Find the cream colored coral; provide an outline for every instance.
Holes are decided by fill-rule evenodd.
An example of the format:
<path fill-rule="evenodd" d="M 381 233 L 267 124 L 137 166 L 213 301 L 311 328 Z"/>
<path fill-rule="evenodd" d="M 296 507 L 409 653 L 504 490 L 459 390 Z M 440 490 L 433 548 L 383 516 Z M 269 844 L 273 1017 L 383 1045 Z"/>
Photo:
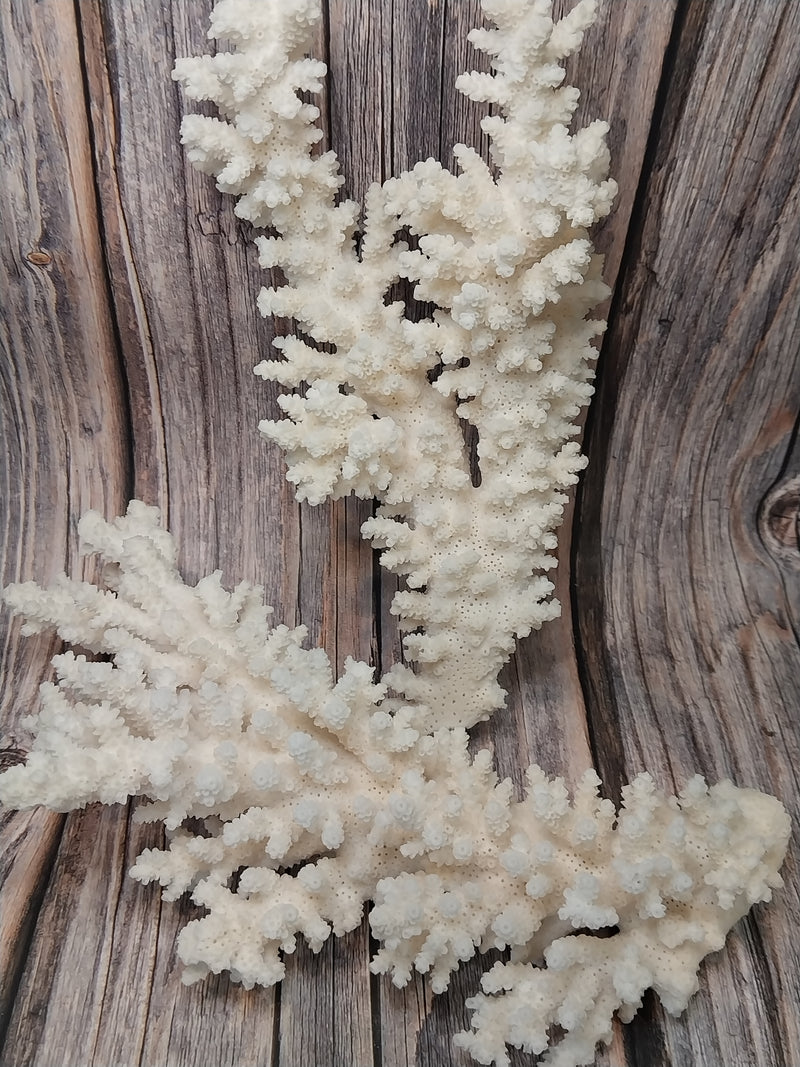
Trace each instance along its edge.
<path fill-rule="evenodd" d="M 64 577 L 46 592 L 29 583 L 3 593 L 31 633 L 52 625 L 64 639 L 112 658 L 100 663 L 69 652 L 55 658 L 56 683 L 44 685 L 27 763 L 0 774 L 0 798 L 9 806 L 47 805 L 56 810 L 141 797 L 136 818 L 165 822 L 168 847 L 144 850 L 131 871 L 136 879 L 160 882 L 167 900 L 188 892 L 208 913 L 185 926 L 178 943 L 186 982 L 225 970 L 247 986 L 277 982 L 300 933 L 313 948 L 359 924 L 367 899 L 379 950 L 372 966 L 402 984 L 418 968 L 442 991 L 460 962 L 480 950 L 511 947 L 512 962 L 493 967 L 473 1001 L 473 1030 L 456 1038 L 481 1063 L 507 1064 L 506 1043 L 544 1052 L 555 1025 L 565 1032 L 546 1060 L 560 1067 L 591 1063 L 596 1043 L 608 1039 L 613 1012 L 630 1019 L 651 985 L 670 1011 L 681 1011 L 697 984 L 696 968 L 752 903 L 770 899 L 789 834 L 788 818 L 777 800 L 724 782 L 709 789 L 697 778 L 676 798 L 661 794 L 646 774 L 625 787 L 621 811 L 599 796 L 597 775 L 587 773 L 570 799 L 563 782 L 530 767 L 523 800 L 495 776 L 489 752 L 469 756 L 465 730 L 504 702 L 496 675 L 519 638 L 557 613 L 548 578 L 566 494 L 582 466 L 574 421 L 591 394 L 593 338 L 604 326 L 585 315 L 607 293 L 585 228 L 608 211 L 615 187 L 606 177 L 605 123 L 568 133 L 578 91 L 562 85 L 561 60 L 579 45 L 596 5 L 584 0 L 555 25 L 545 0 L 482 0 L 495 29 L 473 31 L 472 42 L 492 55 L 495 75 L 464 74 L 458 88 L 497 109 L 486 121 L 498 177 L 471 149 L 457 146 L 458 176 L 430 160 L 368 192 L 363 220 L 355 203 L 335 201 L 342 182 L 332 153 L 312 157 L 317 109 L 297 96 L 318 90 L 325 65 L 307 57 L 318 0 L 220 0 L 212 14 L 212 34 L 230 39 L 237 51 L 177 62 L 176 75 L 191 97 L 215 101 L 224 121 L 190 115 L 182 127 L 190 158 L 238 198 L 236 211 L 274 234 L 257 238 L 262 266 L 281 266 L 287 284 L 260 294 L 261 312 L 296 318 L 304 336 L 276 341 L 280 359 L 262 361 L 257 373 L 303 392 L 283 396 L 284 420 L 262 423 L 262 432 L 284 448 L 299 497 L 314 502 L 352 492 L 382 502 L 363 532 L 406 586 L 394 600 L 414 669 L 398 664 L 376 683 L 370 666 L 350 660 L 336 680 L 324 651 L 304 649 L 305 629 L 273 626 L 259 589 L 244 583 L 228 593 L 215 573 L 188 587 L 177 572 L 175 546 L 153 510 L 136 501 L 112 524 L 91 513 L 80 522 L 82 542 L 105 560 L 105 591 Z M 385 296 L 399 279 L 438 308 L 432 317 L 413 323 Z M 480 484 L 472 484 L 458 417 L 479 430 Z"/>
<path fill-rule="evenodd" d="M 45 804 L 55 810 L 140 797 L 138 821 L 163 821 L 171 835 L 166 850 L 146 849 L 130 872 L 140 881 L 158 881 L 169 901 L 188 891 L 209 913 L 182 930 L 178 945 L 186 982 L 226 970 L 247 986 L 277 982 L 285 971 L 281 958 L 301 933 L 313 948 L 359 924 L 366 899 L 376 900 L 369 920 L 380 948 L 372 967 L 403 985 L 413 968 L 430 973 L 434 992 L 446 989 L 451 972 L 478 950 L 511 947 L 519 957 L 548 960 L 545 972 L 522 963 L 490 971 L 485 990 L 509 989 L 503 999 L 475 1000 L 477 1034 L 459 1038 L 476 1056 L 504 1061 L 504 1041 L 542 1042 L 554 1020 L 572 1034 L 554 1062 L 568 1062 L 565 1049 L 591 1047 L 606 1035 L 614 1009 L 632 1015 L 644 990 L 654 984 L 672 1011 L 684 1006 L 703 955 L 720 947 L 728 929 L 754 901 L 769 899 L 790 827 L 777 800 L 723 783 L 709 791 L 698 778 L 677 798 L 666 798 L 644 774 L 624 790 L 621 814 L 598 796 L 599 778 L 591 771 L 584 776 L 571 802 L 563 783 L 529 768 L 525 800 L 515 803 L 510 781 L 497 781 L 487 750 L 471 759 L 464 730 L 421 735 L 412 709 L 391 717 L 384 709 L 385 686 L 374 685 L 369 667 L 350 660 L 336 683 L 324 652 L 302 648 L 303 629 L 272 628 L 258 589 L 244 582 L 228 594 L 215 574 L 186 587 L 175 568 L 175 544 L 158 525 L 158 512 L 133 501 L 126 516 L 109 524 L 91 512 L 79 524 L 85 547 L 102 555 L 109 592 L 65 578 L 46 592 L 32 583 L 7 588 L 4 599 L 26 617 L 28 633 L 50 627 L 113 664 L 67 653 L 53 659 L 58 681 L 43 685 L 40 713 L 28 723 L 37 735 L 26 763 L 0 774 L 0 797 L 11 808 Z M 564 934 L 613 926 L 620 930 L 613 941 Z M 525 1004 L 525 1031 L 514 1021 Z M 296 877 L 279 871 L 303 863 Z M 202 819 L 202 834 L 184 823 Z M 535 986 L 537 1012 L 526 1001 Z"/>
<path fill-rule="evenodd" d="M 219 188 L 240 195 L 236 213 L 277 233 L 258 240 L 262 267 L 281 266 L 287 284 L 260 293 L 261 313 L 293 317 L 307 336 L 336 349 L 332 355 L 294 337 L 277 343 L 282 359 L 262 361 L 256 373 L 292 387 L 308 382 L 307 393 L 280 399 L 288 420 L 261 423 L 262 432 L 284 448 L 299 498 L 314 502 L 352 492 L 382 501 L 378 514 L 363 526 L 386 567 L 403 576 L 408 588 L 396 595 L 392 608 L 407 631 L 405 650 L 417 671 L 399 665 L 385 678 L 402 702 L 425 706 L 428 728 L 475 724 L 505 701 L 495 677 L 517 639 L 558 614 L 547 572 L 568 489 L 584 464 L 575 441 L 577 415 L 592 393 L 593 338 L 605 325 L 585 316 L 607 293 L 585 228 L 609 211 L 616 185 L 607 178 L 606 124 L 597 122 L 571 136 L 567 128 L 579 95 L 563 82 L 561 60 L 578 46 L 596 6 L 585 1 L 554 27 L 547 3 L 507 3 L 485 6 L 497 28 L 473 32 L 472 42 L 495 57 L 495 76 L 464 75 L 457 84 L 467 95 L 499 105 L 503 112 L 483 120 L 500 173 L 497 179 L 473 149 L 456 145 L 457 177 L 432 159 L 368 192 L 363 220 L 353 202 L 334 203 L 341 180 L 331 154 L 309 159 L 316 108 L 300 104 L 292 90 L 317 88 L 322 67 L 304 58 L 311 7 L 274 2 L 258 5 L 257 19 L 271 26 L 270 34 L 237 33 L 238 54 L 178 61 L 175 74 L 191 98 L 214 100 L 229 123 L 190 115 L 182 127 L 190 158 L 218 178 Z M 437 306 L 434 317 L 411 323 L 401 303 L 385 304 L 384 297 L 400 278 L 414 285 L 414 296 Z M 472 486 L 458 416 L 473 423 L 479 434 L 480 485 Z M 243 17 L 241 8 L 223 3 L 216 10 L 214 32 L 227 36 Z M 397 238 L 398 230 L 415 237 L 417 248 Z M 288 42 L 282 63 L 274 41 Z"/>

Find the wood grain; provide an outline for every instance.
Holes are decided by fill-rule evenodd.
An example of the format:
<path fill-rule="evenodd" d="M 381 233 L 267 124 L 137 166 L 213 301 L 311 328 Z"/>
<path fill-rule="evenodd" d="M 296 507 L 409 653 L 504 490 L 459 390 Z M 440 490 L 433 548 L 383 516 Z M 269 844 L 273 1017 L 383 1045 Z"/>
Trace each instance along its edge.
<path fill-rule="evenodd" d="M 775 493 L 795 475 L 796 423 L 800 399 L 798 150 L 800 146 L 800 12 L 795 5 L 731 1 L 690 7 L 681 27 L 651 166 L 617 295 L 589 437 L 590 466 L 583 485 L 576 554 L 579 620 L 601 771 L 612 783 L 623 765 L 629 773 L 646 768 L 666 787 L 680 786 L 694 770 L 777 793 L 798 817 L 798 641 L 792 613 L 798 544 L 795 530 L 784 534 L 781 552 L 762 534 L 764 512 L 776 516 Z M 682 1019 L 665 1019 L 654 1001 L 630 1030 L 629 1044 L 642 1062 L 789 1065 L 800 1061 L 797 1003 L 800 975 L 796 854 L 785 865 L 786 886 L 772 907 L 756 910 L 730 937 L 728 950 L 705 965 L 702 992 Z"/>
<path fill-rule="evenodd" d="M 102 260 L 89 133 L 74 12 L 70 3 L 47 0 L 39 5 L 4 4 L 0 10 L 0 45 L 4 58 L 0 111 L 3 175 L 0 191 L 3 239 L 0 243 L 0 346 L 0 405 L 3 427 L 0 451 L 0 493 L 4 517 L 0 564 L 3 584 L 18 578 L 48 580 L 65 567 L 80 575 L 75 534 L 76 517 L 91 507 L 114 511 L 125 504 L 129 473 L 124 437 L 125 405 Z M 13 995 L 25 986 L 23 968 L 28 975 L 52 912 L 56 880 L 51 874 L 65 819 L 61 816 L 38 812 L 3 816 L 0 836 L 3 876 L 0 892 L 0 943 L 3 947 L 0 987 L 0 1035 L 15 1031 L 18 1012 L 11 1015 Z M 21 642 L 18 625 L 3 612 L 0 687 L 3 749 L 20 745 L 19 718 L 34 707 L 38 683 L 48 675 L 48 660 L 58 646 L 49 636 Z M 92 837 L 80 835 L 80 817 L 67 818 L 65 835 L 85 857 L 92 853 Z M 109 855 L 97 857 L 109 863 L 102 879 L 114 878 Z M 30 1012 L 26 1023 L 35 1031 L 37 1020 Z M 84 971 L 84 982 L 93 984 L 92 972 Z M 107 825 L 115 819 L 107 813 L 100 818 Z"/>
<path fill-rule="evenodd" d="M 509 709 L 475 732 L 474 745 L 493 745 L 499 769 L 518 783 L 530 758 L 572 780 L 594 760 L 612 791 L 644 766 L 670 789 L 697 770 L 776 792 L 798 815 L 800 491 L 800 328 L 798 324 L 800 10 L 791 0 L 608 0 L 568 75 L 583 91 L 578 121 L 612 115 L 611 150 L 620 193 L 615 212 L 596 234 L 615 293 L 587 435 L 590 460 L 575 512 L 562 531 L 557 582 L 563 617 L 524 643 L 504 674 Z M 275 389 L 253 381 L 250 368 L 267 353 L 274 327 L 254 314 L 254 296 L 262 282 L 249 232 L 208 180 L 189 169 L 177 139 L 182 101 L 169 76 L 174 57 L 203 51 L 210 0 L 0 0 L 2 159 L 0 269 L 0 473 L 2 582 L 77 571 L 74 519 L 90 505 L 117 515 L 132 494 L 161 505 L 180 544 L 182 569 L 189 580 L 220 566 L 228 583 L 244 577 L 261 583 L 280 620 L 305 623 L 339 669 L 348 654 L 386 666 L 401 654 L 389 605 L 394 589 L 357 535 L 370 505 L 350 500 L 313 509 L 294 503 L 279 457 L 254 431 L 259 418 L 276 416 Z M 367 925 L 314 956 L 301 945 L 279 990 L 242 991 L 223 977 L 187 989 L 180 984 L 173 940 L 194 907 L 161 904 L 156 893 L 123 876 L 136 854 L 159 834 L 130 822 L 129 811 L 94 809 L 68 816 L 3 813 L 0 831 L 0 1063 L 15 1067 L 156 1067 L 188 1064 L 344 1067 L 462 1067 L 470 1061 L 450 1045 L 488 960 L 465 964 L 446 994 L 433 998 L 423 975 L 401 990 L 369 975 Z M 340 154 L 348 196 L 430 154 L 450 165 L 452 145 L 462 140 L 486 150 L 477 107 L 451 91 L 456 73 L 484 62 L 465 40 L 478 18 L 478 0 L 327 0 L 317 48 L 332 70 L 321 104 L 325 142 Z M 725 953 L 705 965 L 703 987 L 682 1019 L 666 1019 L 654 1000 L 596 1061 L 613 1067 L 791 1067 L 800 1061 L 800 962 L 797 945 L 800 881 L 793 851 L 778 900 L 738 926 Z M 0 660 L 2 748 L 24 746 L 18 719 L 29 711 L 55 646 L 51 638 L 27 639 L 3 615 Z"/>

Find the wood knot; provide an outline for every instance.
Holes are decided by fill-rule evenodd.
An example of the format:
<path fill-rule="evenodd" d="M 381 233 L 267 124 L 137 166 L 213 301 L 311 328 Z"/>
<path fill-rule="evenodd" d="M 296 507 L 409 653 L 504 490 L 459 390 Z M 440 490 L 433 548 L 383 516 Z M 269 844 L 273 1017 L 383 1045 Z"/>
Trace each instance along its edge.
<path fill-rule="evenodd" d="M 33 250 L 27 254 L 27 260 L 37 266 L 48 266 L 52 261 L 52 257 L 47 252 L 39 250 Z"/>
<path fill-rule="evenodd" d="M 765 496 L 759 510 L 758 526 L 760 535 L 765 546 L 772 556 L 779 561 L 800 565 L 800 475 L 776 483 Z"/>

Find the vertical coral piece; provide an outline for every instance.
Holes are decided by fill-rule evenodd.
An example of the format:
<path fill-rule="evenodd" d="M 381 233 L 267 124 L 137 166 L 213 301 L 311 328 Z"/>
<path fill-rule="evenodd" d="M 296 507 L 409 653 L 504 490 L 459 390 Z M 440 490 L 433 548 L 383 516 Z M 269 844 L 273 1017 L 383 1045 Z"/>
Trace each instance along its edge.
<path fill-rule="evenodd" d="M 405 651 L 416 670 L 398 664 L 385 679 L 402 702 L 424 709 L 427 729 L 472 725 L 504 704 L 496 676 L 518 639 L 559 613 L 548 577 L 567 492 L 585 463 L 575 442 L 577 416 L 592 394 L 594 338 L 605 326 L 586 314 L 608 294 L 586 228 L 609 212 L 616 187 L 607 177 L 606 123 L 595 122 L 572 135 L 568 130 L 579 92 L 563 84 L 562 60 L 578 48 L 597 6 L 585 0 L 555 24 L 546 3 L 486 4 L 484 10 L 496 28 L 472 31 L 473 44 L 491 56 L 495 75 L 463 74 L 456 84 L 466 95 L 496 107 L 482 125 L 490 137 L 496 176 L 471 147 L 456 145 L 457 176 L 430 159 L 368 191 L 363 215 L 352 201 L 335 202 L 341 180 L 332 153 L 311 159 L 317 109 L 298 100 L 295 89 L 317 90 L 323 66 L 305 58 L 314 14 L 307 3 L 260 4 L 256 15 L 220 4 L 211 25 L 215 34 L 234 35 L 237 53 L 179 61 L 174 72 L 190 99 L 213 100 L 226 121 L 189 115 L 181 130 L 191 160 L 217 177 L 219 189 L 238 196 L 237 213 L 276 235 L 258 240 L 263 267 L 281 266 L 287 284 L 260 293 L 261 313 L 293 317 L 304 336 L 279 339 L 280 360 L 264 360 L 256 369 L 260 376 L 307 391 L 279 399 L 287 419 L 262 423 L 261 431 L 284 449 L 298 497 L 314 503 L 351 492 L 381 501 L 376 516 L 363 526 L 386 567 L 406 580 L 392 607 L 406 632 Z M 384 299 L 401 278 L 437 310 L 419 323 L 406 319 L 403 304 Z M 472 485 L 458 418 L 477 429 L 481 484 Z"/>

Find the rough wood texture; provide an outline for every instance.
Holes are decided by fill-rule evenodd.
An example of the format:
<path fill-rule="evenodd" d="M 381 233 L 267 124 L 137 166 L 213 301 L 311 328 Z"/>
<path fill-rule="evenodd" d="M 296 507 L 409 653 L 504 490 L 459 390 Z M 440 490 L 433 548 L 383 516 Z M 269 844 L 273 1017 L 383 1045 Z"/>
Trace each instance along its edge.
<path fill-rule="evenodd" d="M 518 781 L 530 757 L 571 779 L 594 760 L 611 791 L 644 767 L 669 789 L 696 771 L 775 791 L 798 817 L 800 666 L 800 449 L 796 432 L 800 397 L 800 180 L 800 7 L 792 0 L 609 0 L 569 74 L 583 90 L 580 117 L 611 116 L 614 171 L 621 185 L 617 211 L 597 233 L 615 291 L 586 438 L 590 459 L 571 523 L 562 530 L 559 579 L 563 617 L 526 642 L 504 674 L 510 707 L 475 738 L 494 745 L 501 770 Z M 294 504 L 278 455 L 255 434 L 257 418 L 274 415 L 274 392 L 250 377 L 272 334 L 253 308 L 260 277 L 248 232 L 209 182 L 188 168 L 176 139 L 181 101 L 168 76 L 174 56 L 202 50 L 210 0 L 0 0 L 2 183 L 0 187 L 0 482 L 2 583 L 77 568 L 74 519 L 90 506 L 116 515 L 132 494 L 163 506 L 181 546 L 181 565 L 190 579 L 219 566 L 227 577 L 259 580 L 281 619 L 305 622 L 339 665 L 349 654 L 386 664 L 399 654 L 388 606 L 392 591 L 357 536 L 366 505 L 350 501 L 313 510 Z M 462 998 L 475 991 L 485 960 L 464 966 L 447 994 L 433 999 L 423 976 L 401 991 L 369 975 L 367 926 L 315 956 L 299 949 L 280 990 L 243 991 L 223 978 L 187 989 L 179 983 L 173 942 L 192 905 L 160 905 L 158 894 L 123 877 L 133 858 L 158 832 L 131 825 L 124 810 L 92 810 L 69 816 L 3 813 L 0 823 L 0 1061 L 9 1067 L 317 1065 L 321 1067 L 464 1067 L 449 1038 L 468 1021 Z M 456 140 L 482 145 L 477 108 L 452 93 L 454 75 L 477 62 L 464 37 L 477 18 L 478 0 L 328 0 L 318 48 L 333 69 L 322 111 L 326 136 L 341 157 L 349 195 L 429 154 L 447 161 Z M 702 989 L 681 1020 L 668 1019 L 653 999 L 597 1061 L 614 1067 L 793 1067 L 800 1062 L 800 871 L 792 850 L 778 900 L 739 924 L 723 953 L 704 966 Z M 30 709 L 55 643 L 46 637 L 23 641 L 4 613 L 0 657 L 3 749 L 25 746 L 18 720 Z"/>

